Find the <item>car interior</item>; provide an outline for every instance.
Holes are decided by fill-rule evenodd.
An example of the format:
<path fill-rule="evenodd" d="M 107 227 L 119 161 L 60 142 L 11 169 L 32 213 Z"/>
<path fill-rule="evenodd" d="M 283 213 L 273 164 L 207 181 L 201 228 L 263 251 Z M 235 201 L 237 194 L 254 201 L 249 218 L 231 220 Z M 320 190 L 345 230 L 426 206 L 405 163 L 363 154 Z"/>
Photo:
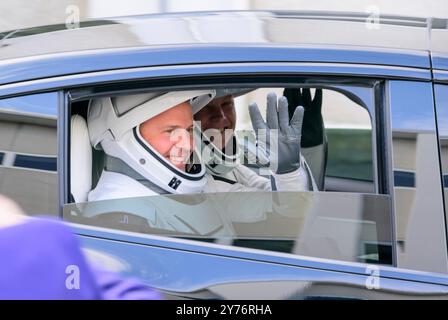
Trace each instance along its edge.
<path fill-rule="evenodd" d="M 324 97 L 322 109 L 322 115 L 325 127 L 324 140 L 318 151 L 312 148 L 302 148 L 302 152 L 309 165 L 320 191 L 374 193 L 374 183 L 372 175 L 372 145 L 370 119 L 367 111 L 341 94 L 324 89 Z M 95 150 L 90 145 L 86 120 L 86 116 L 89 100 L 74 102 L 71 107 L 70 146 L 70 191 L 73 202 L 85 202 L 89 191 L 93 189 L 98 181 L 104 166 L 104 157 L 102 151 Z M 247 107 L 249 102 L 256 101 L 259 106 L 263 106 L 267 92 L 272 91 L 282 94 L 281 88 L 261 88 L 252 91 L 235 99 L 235 107 L 237 114 L 237 124 L 236 131 L 243 135 L 247 132 L 253 131 L 250 124 Z M 351 119 L 346 115 L 355 110 L 357 114 Z M 253 165 L 246 163 L 248 167 L 256 170 Z M 342 110 L 341 114 L 338 114 L 337 106 Z M 360 127 L 359 122 L 363 123 L 364 127 Z M 336 103 L 337 107 L 330 104 Z M 326 101 L 327 96 L 330 101 Z"/>
<path fill-rule="evenodd" d="M 322 116 L 324 127 L 323 142 L 319 147 L 302 148 L 302 153 L 308 164 L 320 192 L 338 192 L 360 194 L 375 193 L 373 173 L 373 145 L 371 118 L 367 110 L 342 94 L 328 89 L 323 89 Z M 79 204 L 87 202 L 88 193 L 95 187 L 105 166 L 104 153 L 95 149 L 90 145 L 89 134 L 86 120 L 89 98 L 71 103 L 70 110 L 70 156 L 69 161 L 70 203 Z M 106 227 L 119 228 L 124 230 L 186 238 L 209 242 L 221 241 L 209 236 L 185 234 L 151 227 L 146 220 L 137 215 L 126 213 L 126 225 L 122 224 L 123 214 L 116 212 L 98 216 L 85 222 L 82 216 L 71 217 L 72 221 Z M 249 136 L 249 141 L 253 141 L 254 137 L 247 106 L 254 101 L 259 105 L 263 115 L 267 92 L 273 91 L 282 96 L 284 88 L 278 87 L 267 88 L 259 87 L 235 98 L 235 108 L 237 115 L 236 131 L 239 138 Z M 231 239 L 232 245 L 246 247 L 285 252 L 293 252 L 297 246 L 296 241 L 287 237 L 265 238 L 244 236 Z M 389 256 L 388 246 L 382 247 L 370 236 L 365 239 L 364 251 L 373 252 L 387 263 Z M 326 228 L 335 223 L 325 217 L 317 224 Z M 340 228 L 350 230 L 350 222 L 344 222 Z M 258 168 L 244 161 L 245 165 L 257 172 Z M 369 222 L 362 222 L 365 230 L 371 229 Z M 371 255 L 365 253 L 363 261 L 369 261 Z M 310 95 L 315 96 L 317 88 L 311 88 Z M 243 224 L 236 227 L 248 231 L 247 226 Z M 250 156 L 250 152 L 246 152 L 245 157 Z M 376 234 L 375 230 L 369 234 Z"/>

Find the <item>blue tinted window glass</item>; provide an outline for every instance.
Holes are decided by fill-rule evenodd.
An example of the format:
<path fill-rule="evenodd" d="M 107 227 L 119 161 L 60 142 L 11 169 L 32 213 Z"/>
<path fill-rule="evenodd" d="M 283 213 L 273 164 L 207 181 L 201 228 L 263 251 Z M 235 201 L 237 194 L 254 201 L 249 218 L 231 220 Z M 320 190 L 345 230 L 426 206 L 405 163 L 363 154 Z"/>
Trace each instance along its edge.
<path fill-rule="evenodd" d="M 51 171 L 56 171 L 57 167 L 56 166 L 56 158 L 54 157 L 44 157 L 28 155 L 17 155 L 15 159 L 14 166 L 19 167 L 34 169 L 44 170 Z"/>
<path fill-rule="evenodd" d="M 58 149 L 57 140 L 57 129 L 58 91 L 46 93 L 19 96 L 11 98 L 0 99 L 0 151 L 4 153 L 0 159 L 0 193 L 16 201 L 28 215 L 58 215 L 58 179 L 56 163 Z"/>
<path fill-rule="evenodd" d="M 53 93 L 47 93 L 43 94 L 39 94 L 24 96 L 13 98 L 0 100 L 0 109 L 3 111 L 7 111 L 25 113 L 38 114 L 41 116 L 43 115 L 53 117 L 57 117 L 57 94 Z"/>
<path fill-rule="evenodd" d="M 394 171 L 394 186 L 399 187 L 415 187 L 415 174 L 412 172 L 398 171 Z"/>

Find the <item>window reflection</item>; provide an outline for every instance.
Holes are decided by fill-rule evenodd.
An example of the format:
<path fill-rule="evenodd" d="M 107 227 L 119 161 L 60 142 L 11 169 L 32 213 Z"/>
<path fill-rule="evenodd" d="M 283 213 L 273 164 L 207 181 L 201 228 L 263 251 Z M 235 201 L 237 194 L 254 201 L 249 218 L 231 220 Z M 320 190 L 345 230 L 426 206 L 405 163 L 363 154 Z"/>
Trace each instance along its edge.
<path fill-rule="evenodd" d="M 4 112 L 10 113 L 29 114 L 34 114 L 40 118 L 47 117 L 51 117 L 53 118 L 57 116 L 57 108 L 55 107 L 57 104 L 57 94 L 53 93 L 44 93 L 42 94 L 37 94 L 24 96 L 17 98 L 8 99 L 0 100 L 0 109 Z"/>
<path fill-rule="evenodd" d="M 68 221 L 142 233 L 178 237 L 239 246 L 278 251 L 309 256 L 347 261 L 392 264 L 390 213 L 390 197 L 385 195 L 321 192 L 251 192 L 249 193 L 214 193 L 183 195 L 165 195 L 119 199 L 73 204 L 69 204 L 64 207 L 64 218 Z"/>
<path fill-rule="evenodd" d="M 90 109 L 93 99 L 71 103 L 70 190 L 74 204 L 67 204 L 64 209 L 64 219 L 74 222 L 148 234 L 155 234 L 252 248 L 347 261 L 385 264 L 392 265 L 391 196 L 375 194 L 374 157 L 374 143 L 372 120 L 376 117 L 368 111 L 374 109 L 368 99 L 354 100 L 342 93 L 331 89 L 309 88 L 242 88 L 222 89 L 221 94 L 207 105 L 197 117 L 211 128 L 228 128 L 235 122 L 235 139 L 246 143 L 241 154 L 241 174 L 223 170 L 222 176 L 218 176 L 219 170 L 213 172 L 214 181 L 228 181 L 231 186 L 246 183 L 257 188 L 222 188 L 208 189 L 202 193 L 187 192 L 174 195 L 161 192 L 153 196 L 145 192 L 134 194 L 128 192 L 135 184 L 126 187 L 114 181 L 103 198 L 92 198 L 90 193 L 98 187 L 98 180 L 106 171 L 112 179 L 114 173 L 133 179 L 152 191 L 157 189 L 125 166 L 118 166 L 103 149 L 92 149 L 91 136 L 96 129 Z M 320 187 L 271 190 L 271 176 L 253 160 L 256 141 L 248 106 L 253 100 L 262 106 L 261 114 L 266 114 L 266 95 L 273 91 L 287 96 L 292 106 L 305 105 L 308 111 L 302 127 L 302 138 L 307 142 L 301 145 L 307 176 L 314 179 Z M 121 102 L 112 97 L 109 106 Z M 141 96 L 129 97 L 135 100 Z"/>
<path fill-rule="evenodd" d="M 442 181 L 444 189 L 445 207 L 448 202 L 448 148 L 448 85 L 436 85 L 435 88 L 436 106 L 437 114 L 437 118 L 439 137 L 439 142 L 440 146 Z M 446 213 L 446 206 L 445 208 L 445 215 Z"/>
<path fill-rule="evenodd" d="M 33 214 L 58 215 L 57 182 L 57 93 L 47 93 L 0 100 L 0 193 L 7 195 L 19 203 L 25 211 Z"/>
<path fill-rule="evenodd" d="M 25 155 L 19 154 L 15 156 L 14 167 L 18 167 L 25 168 L 42 170 L 49 171 L 56 171 L 57 164 L 56 161 L 56 157 L 51 157 L 31 155 Z"/>
<path fill-rule="evenodd" d="M 398 265 L 399 267 L 438 272 L 447 272 L 445 230 L 444 226 L 441 187 L 435 119 L 431 83 L 424 83 L 405 81 L 392 81 L 389 88 L 391 109 L 394 193 L 395 201 Z"/>

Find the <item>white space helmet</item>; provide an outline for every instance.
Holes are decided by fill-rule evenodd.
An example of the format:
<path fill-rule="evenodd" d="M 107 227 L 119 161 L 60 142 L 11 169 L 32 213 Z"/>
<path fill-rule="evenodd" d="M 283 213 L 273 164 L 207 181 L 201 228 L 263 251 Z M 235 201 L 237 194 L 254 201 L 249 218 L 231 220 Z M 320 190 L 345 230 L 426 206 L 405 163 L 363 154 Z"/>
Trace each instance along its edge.
<path fill-rule="evenodd" d="M 228 143 L 224 152 L 212 142 L 210 138 L 195 125 L 195 129 L 200 131 L 195 133 L 201 135 L 201 143 L 202 159 L 206 165 L 209 172 L 212 174 L 220 175 L 225 174 L 231 171 L 243 161 L 243 151 L 235 133 L 233 133 L 231 138 Z M 215 99 L 230 95 L 237 97 L 247 93 L 256 89 L 248 88 L 238 88 L 234 89 L 217 89 Z M 195 110 L 194 113 L 198 112 L 203 108 Z"/>
<path fill-rule="evenodd" d="M 188 172 L 180 170 L 159 153 L 141 137 L 139 128 L 140 124 L 153 117 L 179 104 L 187 101 L 191 104 L 193 112 L 197 112 L 207 104 L 215 95 L 215 90 L 194 90 L 163 93 L 151 93 L 92 99 L 89 104 L 88 115 L 88 124 L 90 140 L 93 147 L 97 149 L 101 149 L 108 155 L 120 159 L 147 180 L 170 193 L 201 193 L 206 183 L 204 166 L 200 162 L 192 165 Z M 200 154 L 195 146 L 195 157 Z"/>

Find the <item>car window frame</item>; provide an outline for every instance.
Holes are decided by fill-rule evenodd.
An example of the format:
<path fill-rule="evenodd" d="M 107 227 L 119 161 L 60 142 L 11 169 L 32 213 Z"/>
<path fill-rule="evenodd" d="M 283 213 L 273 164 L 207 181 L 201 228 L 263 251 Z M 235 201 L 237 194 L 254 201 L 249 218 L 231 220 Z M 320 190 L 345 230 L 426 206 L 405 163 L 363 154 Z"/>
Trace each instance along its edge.
<path fill-rule="evenodd" d="M 379 65 L 361 65 L 346 63 L 302 63 L 298 62 L 282 63 L 255 63 L 243 62 L 241 63 L 225 63 L 205 65 L 198 64 L 188 65 L 170 65 L 162 67 L 141 67 L 130 69 L 119 69 L 108 71 L 102 71 L 83 74 L 78 74 L 28 81 L 0 86 L 0 96 L 7 97 L 21 93 L 34 92 L 44 90 L 64 90 L 64 104 L 68 101 L 67 91 L 74 88 L 90 86 L 94 84 L 102 84 L 114 82 L 137 80 L 146 77 L 165 77 L 169 75 L 182 77 L 186 75 L 190 75 L 192 71 L 211 76 L 224 73 L 227 77 L 239 72 L 246 74 L 261 76 L 268 76 L 274 72 L 287 77 L 292 74 L 305 76 L 324 75 L 329 79 L 341 77 L 359 79 L 378 79 L 382 81 L 389 79 L 408 79 L 427 81 L 431 79 L 430 70 L 407 67 L 398 67 Z M 380 190 L 387 192 L 390 178 L 387 174 L 383 177 L 378 176 L 378 181 L 381 181 Z M 375 104 L 385 104 L 385 98 L 375 93 Z M 62 117 L 58 117 L 58 125 L 63 126 L 67 119 Z M 381 159 L 377 162 L 381 167 L 387 165 L 387 159 Z M 60 177 L 61 185 L 65 184 L 66 178 Z M 60 166 L 61 174 L 68 169 Z M 383 121 L 379 116 L 376 121 Z M 62 115 L 66 110 L 62 107 Z M 60 201 L 61 207 L 64 201 Z"/>
<path fill-rule="evenodd" d="M 281 86 L 286 84 L 297 85 L 297 78 L 307 77 L 307 86 L 312 87 L 324 79 L 327 81 L 326 87 L 346 95 L 351 95 L 354 100 L 362 98 L 361 103 L 367 108 L 370 116 L 375 119 L 375 123 L 372 122 L 372 151 L 375 192 L 382 193 L 386 190 L 387 183 L 379 180 L 378 168 L 385 166 L 377 162 L 383 162 L 383 157 L 377 158 L 377 144 L 382 143 L 377 140 L 385 135 L 377 133 L 377 125 L 383 126 L 384 121 L 375 115 L 381 101 L 375 98 L 375 93 L 384 80 L 370 77 L 349 77 L 350 81 L 344 74 L 342 77 L 324 73 L 316 75 L 317 71 L 312 75 L 302 72 L 293 72 L 283 73 L 284 64 L 276 72 L 272 65 L 268 63 L 266 67 L 269 71 L 268 75 L 258 72 L 248 75 L 243 72 L 247 64 L 240 64 L 243 70 L 239 72 L 236 64 L 229 65 L 229 70 L 233 80 L 231 86 L 243 86 L 248 83 L 255 84 L 261 87 Z M 196 72 L 187 76 L 183 75 L 184 70 L 170 67 L 168 80 L 164 80 L 168 71 L 164 72 L 162 77 L 158 77 L 152 74 L 148 74 L 147 80 L 151 82 L 150 89 L 174 88 L 179 90 L 191 88 L 211 87 L 223 84 L 222 78 L 229 79 L 229 73 L 214 73 L 210 75 L 204 74 L 202 68 L 197 68 Z M 69 101 L 79 101 L 91 97 L 95 97 L 103 95 L 108 95 L 117 90 L 112 80 L 101 91 L 96 87 L 90 86 L 79 89 L 66 91 L 66 97 Z M 125 77 L 118 84 L 121 92 L 132 93 L 148 89 L 148 84 L 136 89 Z M 392 265 L 396 266 L 396 255 L 392 252 Z M 61 205 L 68 202 L 68 191 L 63 192 L 66 197 Z M 67 107 L 64 118 L 68 121 L 70 113 Z M 395 241 L 395 230 L 391 230 L 393 243 Z M 351 84 L 356 83 L 361 86 L 347 85 L 347 81 Z M 256 81 L 260 76 L 266 78 L 261 81 Z M 66 173 L 64 181 L 69 181 Z M 67 131 L 62 138 L 68 137 Z M 282 76 L 282 81 L 278 80 L 279 75 Z M 235 76 L 240 80 L 235 82 Z M 209 78 L 209 81 L 204 81 L 204 78 Z M 68 167 L 64 168 L 68 173 Z M 64 157 L 69 159 L 68 154 Z M 395 225 L 391 223 L 392 229 Z M 123 75 L 128 75 L 126 71 Z M 161 80 L 158 84 L 156 80 Z M 178 76 L 178 82 L 175 81 Z M 187 80 L 191 82 L 186 84 Z M 269 254 L 270 250 L 265 252 Z"/>

